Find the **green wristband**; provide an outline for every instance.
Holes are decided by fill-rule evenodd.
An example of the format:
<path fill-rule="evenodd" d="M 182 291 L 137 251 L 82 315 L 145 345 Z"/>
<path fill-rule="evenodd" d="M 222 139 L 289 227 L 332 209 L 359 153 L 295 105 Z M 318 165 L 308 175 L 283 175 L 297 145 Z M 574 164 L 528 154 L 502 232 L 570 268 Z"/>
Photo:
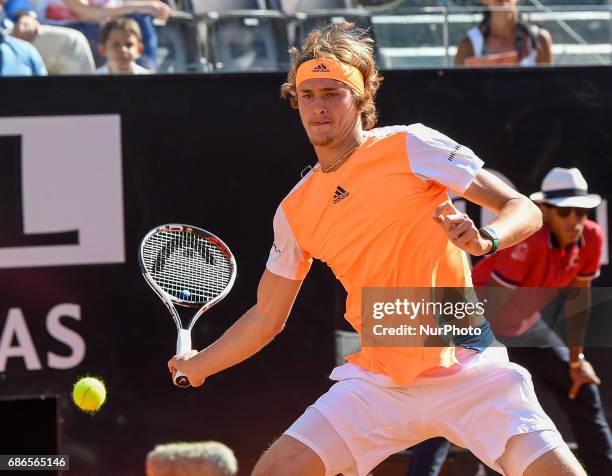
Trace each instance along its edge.
<path fill-rule="evenodd" d="M 484 255 L 489 255 L 494 254 L 497 250 L 499 246 L 499 237 L 497 233 L 492 228 L 488 227 L 483 227 L 479 229 L 480 233 L 492 241 L 492 248 Z"/>

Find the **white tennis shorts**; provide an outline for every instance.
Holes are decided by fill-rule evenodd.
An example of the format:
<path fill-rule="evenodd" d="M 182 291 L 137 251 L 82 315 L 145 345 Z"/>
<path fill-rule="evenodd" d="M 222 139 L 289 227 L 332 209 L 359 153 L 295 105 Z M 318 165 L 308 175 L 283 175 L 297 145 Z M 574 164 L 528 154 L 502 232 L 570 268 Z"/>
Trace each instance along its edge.
<path fill-rule="evenodd" d="M 387 376 L 372 373 L 350 363 L 335 368 L 330 378 L 338 381 L 305 412 L 285 433 L 305 444 L 320 456 L 329 474 L 341 473 L 348 476 L 364 476 L 390 455 L 430 438 L 442 436 L 459 446 L 467 448 L 492 469 L 504 474 L 497 461 L 503 454 L 509 439 L 514 435 L 537 432 L 547 437 L 531 441 L 542 441 L 539 448 L 534 448 L 529 463 L 545 452 L 564 444 L 554 424 L 542 409 L 535 394 L 530 374 L 523 368 L 509 361 L 505 347 L 496 346 L 479 353 L 462 349 L 458 354 L 461 364 L 452 375 L 421 377 L 407 387 L 396 387 Z"/>

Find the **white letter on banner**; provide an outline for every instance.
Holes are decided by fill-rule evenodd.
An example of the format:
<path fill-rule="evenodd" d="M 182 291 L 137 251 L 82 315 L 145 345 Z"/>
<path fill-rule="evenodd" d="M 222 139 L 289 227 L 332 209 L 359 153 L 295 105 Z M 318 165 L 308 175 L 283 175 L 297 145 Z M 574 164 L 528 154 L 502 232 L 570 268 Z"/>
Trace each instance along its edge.
<path fill-rule="evenodd" d="M 57 305 L 50 310 L 47 316 L 46 322 L 47 330 L 52 337 L 71 348 L 72 352 L 69 356 L 61 356 L 51 352 L 47 353 L 48 364 L 50 368 L 59 369 L 66 369 L 75 367 L 82 362 L 85 355 L 85 351 L 86 347 L 83 338 L 76 332 L 62 325 L 60 320 L 63 316 L 72 318 L 77 320 L 81 320 L 81 310 L 79 305 L 75 304 L 66 303 Z"/>
<path fill-rule="evenodd" d="M 20 357 L 24 359 L 27 370 L 40 370 L 42 367 L 29 331 L 22 312 L 20 308 L 9 308 L 7 319 L 4 328 L 0 337 L 0 372 L 5 372 L 8 357 Z M 16 347 L 11 345 L 15 337 L 17 341 Z"/>

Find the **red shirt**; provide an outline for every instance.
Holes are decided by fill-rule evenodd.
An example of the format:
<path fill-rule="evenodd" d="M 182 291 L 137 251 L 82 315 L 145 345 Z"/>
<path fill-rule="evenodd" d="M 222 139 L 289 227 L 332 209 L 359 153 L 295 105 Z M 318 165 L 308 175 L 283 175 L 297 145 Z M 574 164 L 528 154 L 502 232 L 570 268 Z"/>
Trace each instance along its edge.
<path fill-rule="evenodd" d="M 582 237 L 577 242 L 564 249 L 560 248 L 555 236 L 551 232 L 547 225 L 524 241 L 481 260 L 474 267 L 472 273 L 474 287 L 482 287 L 487 285 L 491 278 L 499 284 L 508 288 L 526 287 L 533 288 L 557 288 L 569 286 L 574 279 L 595 279 L 599 274 L 604 232 L 596 222 L 586 219 Z M 503 317 L 495 316 L 491 320 L 495 331 L 504 335 L 520 335 L 533 325 L 539 317 L 539 312 L 550 300 L 552 293 L 534 289 L 532 294 L 522 291 L 521 311 L 504 312 Z"/>

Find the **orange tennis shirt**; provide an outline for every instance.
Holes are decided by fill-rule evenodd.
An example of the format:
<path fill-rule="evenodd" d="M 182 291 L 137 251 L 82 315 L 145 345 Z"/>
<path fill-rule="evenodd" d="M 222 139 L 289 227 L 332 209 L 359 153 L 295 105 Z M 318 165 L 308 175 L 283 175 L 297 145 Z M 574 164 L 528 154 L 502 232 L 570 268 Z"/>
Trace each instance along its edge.
<path fill-rule="evenodd" d="M 283 277 L 296 280 L 304 279 L 314 257 L 328 264 L 348 293 L 345 317 L 358 333 L 361 329 L 361 287 L 471 287 L 470 269 L 465 253 L 450 242 L 442 228 L 432 218 L 434 209 L 448 197 L 448 189 L 462 195 L 484 163 L 471 150 L 440 133 L 421 124 L 374 129 L 366 133 L 366 140 L 337 171 L 324 174 L 317 165 L 300 181 L 282 201 L 274 217 L 274 241 L 267 264 L 268 271 Z M 399 386 L 409 385 L 420 373 L 437 366 L 448 367 L 455 362 L 453 347 L 363 347 L 358 353 L 348 356 L 347 360 L 372 372 L 387 375 Z"/>

